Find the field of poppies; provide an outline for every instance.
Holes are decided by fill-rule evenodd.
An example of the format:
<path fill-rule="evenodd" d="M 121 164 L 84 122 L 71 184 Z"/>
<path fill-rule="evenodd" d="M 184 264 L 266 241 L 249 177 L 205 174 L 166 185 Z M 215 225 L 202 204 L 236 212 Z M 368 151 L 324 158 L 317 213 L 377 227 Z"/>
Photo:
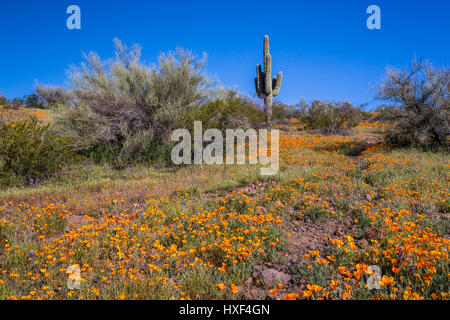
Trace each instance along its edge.
<path fill-rule="evenodd" d="M 416 149 L 388 149 L 378 137 L 386 124 L 361 122 L 348 136 L 324 136 L 303 131 L 299 122 L 292 118 L 280 131 L 280 171 L 276 176 L 262 177 L 258 167 L 249 165 L 191 166 L 176 168 L 154 168 L 141 165 L 119 170 L 100 165 L 79 164 L 65 168 L 55 177 L 35 188 L 13 188 L 0 191 L 0 299 L 318 299 L 448 299 L 450 270 L 448 253 L 450 242 L 448 189 L 450 161 L 445 151 L 429 152 Z"/>

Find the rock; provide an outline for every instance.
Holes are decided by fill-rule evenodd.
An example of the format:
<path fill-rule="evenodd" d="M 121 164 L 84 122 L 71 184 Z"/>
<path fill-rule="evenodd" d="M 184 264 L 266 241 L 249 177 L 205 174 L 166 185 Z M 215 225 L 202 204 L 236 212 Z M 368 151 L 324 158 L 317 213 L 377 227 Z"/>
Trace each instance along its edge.
<path fill-rule="evenodd" d="M 360 242 L 360 247 L 363 248 L 367 248 L 369 245 L 368 241 L 366 239 L 362 239 Z"/>
<path fill-rule="evenodd" d="M 350 216 L 346 216 L 345 218 L 345 222 L 347 226 L 349 226 L 353 225 L 354 221 Z"/>
<path fill-rule="evenodd" d="M 287 209 L 288 214 L 295 216 L 298 216 L 298 214 L 294 207 L 290 206 L 288 206 Z"/>
<path fill-rule="evenodd" d="M 281 283 L 285 285 L 288 284 L 291 279 L 291 276 L 285 273 L 269 268 L 271 269 L 265 269 L 261 274 L 262 280 L 265 285 L 273 287 L 277 286 L 280 282 Z"/>
<path fill-rule="evenodd" d="M 368 240 L 374 239 L 375 240 L 379 240 L 382 238 L 382 234 L 377 230 L 371 227 L 367 227 L 364 234 L 364 238 Z"/>

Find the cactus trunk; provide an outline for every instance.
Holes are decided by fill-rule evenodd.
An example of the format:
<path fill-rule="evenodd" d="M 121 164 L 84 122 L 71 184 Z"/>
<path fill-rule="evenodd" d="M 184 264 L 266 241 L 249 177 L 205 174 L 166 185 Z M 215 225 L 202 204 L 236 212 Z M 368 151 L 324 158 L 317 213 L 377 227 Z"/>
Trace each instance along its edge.
<path fill-rule="evenodd" d="M 266 95 L 264 99 L 264 103 L 265 119 L 266 124 L 267 128 L 271 128 L 272 126 L 272 110 L 273 100 L 273 96 L 271 93 L 270 95 Z"/>
<path fill-rule="evenodd" d="M 269 41 L 269 37 L 266 35 L 264 39 L 264 47 L 263 51 L 264 59 L 264 72 L 261 68 L 261 65 L 257 64 L 257 76 L 255 79 L 255 89 L 257 94 L 259 98 L 264 99 L 265 116 L 266 126 L 271 129 L 272 123 L 272 113 L 273 97 L 278 95 L 281 87 L 282 78 L 282 74 L 283 73 L 279 72 L 277 77 L 272 77 L 272 59 L 270 54 Z"/>

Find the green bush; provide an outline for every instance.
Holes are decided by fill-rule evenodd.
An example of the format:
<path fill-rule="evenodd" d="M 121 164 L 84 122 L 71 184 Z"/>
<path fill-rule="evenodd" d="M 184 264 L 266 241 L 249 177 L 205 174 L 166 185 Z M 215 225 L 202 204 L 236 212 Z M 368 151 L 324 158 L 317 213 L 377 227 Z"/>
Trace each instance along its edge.
<path fill-rule="evenodd" d="M 343 134 L 358 124 L 360 119 L 361 110 L 347 102 L 339 103 L 332 103 L 317 101 L 316 99 L 312 104 L 304 106 L 303 115 L 301 119 L 306 125 L 307 129 L 317 130 L 324 134 Z"/>
<path fill-rule="evenodd" d="M 34 117 L 30 119 L 22 120 L 9 123 L 3 122 L 0 123 L 0 187 L 16 185 L 34 185 L 54 174 L 66 163 L 73 159 L 73 154 L 67 146 L 67 140 L 57 136 L 49 131 L 49 126 L 40 124 Z"/>
<path fill-rule="evenodd" d="M 0 106 L 4 106 L 9 105 L 9 100 L 4 96 L 0 93 Z"/>
<path fill-rule="evenodd" d="M 167 166 L 171 166 L 171 146 L 159 145 L 155 142 L 151 142 L 145 141 L 145 146 L 140 146 L 137 148 L 123 152 L 123 150 L 127 148 L 118 143 L 102 144 L 94 145 L 87 149 L 79 151 L 79 153 L 96 163 L 107 163 L 118 169 L 122 168 L 128 165 L 137 163 L 144 164 L 158 164 Z"/>
<path fill-rule="evenodd" d="M 204 104 L 193 112 L 192 119 L 195 121 L 202 121 L 203 129 L 214 128 L 223 131 L 226 129 L 235 129 L 237 128 L 246 129 L 254 127 L 264 122 L 264 113 L 256 109 L 250 105 L 242 98 L 236 98 L 232 99 L 220 99 Z"/>
<path fill-rule="evenodd" d="M 47 105 L 43 102 L 38 94 L 34 93 L 31 94 L 24 97 L 24 103 L 27 108 L 31 108 L 44 109 L 48 108 L 48 105 Z"/>
<path fill-rule="evenodd" d="M 285 120 L 290 118 L 294 118 L 298 116 L 298 112 L 294 106 L 287 105 L 279 101 L 273 102 L 272 119 L 275 122 L 281 122 Z"/>

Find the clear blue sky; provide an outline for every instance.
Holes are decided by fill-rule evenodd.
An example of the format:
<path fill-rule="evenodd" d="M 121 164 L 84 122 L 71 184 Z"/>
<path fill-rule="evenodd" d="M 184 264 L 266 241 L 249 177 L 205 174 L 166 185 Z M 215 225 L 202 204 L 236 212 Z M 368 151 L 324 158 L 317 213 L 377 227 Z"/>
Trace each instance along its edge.
<path fill-rule="evenodd" d="M 262 63 L 262 41 L 265 34 L 270 35 L 274 74 L 280 70 L 284 72 L 284 80 L 279 98 L 286 103 L 295 103 L 301 99 L 348 100 L 354 103 L 373 103 L 374 92 L 373 87 L 381 80 L 387 65 L 398 67 L 407 65 L 415 55 L 429 59 L 438 66 L 450 66 L 450 0 L 409 1 L 391 0 L 328 1 L 294 0 L 225 0 L 183 0 L 146 0 L 109 1 L 97 0 L 21 0 L 0 2 L 0 92 L 11 98 L 31 93 L 34 81 L 52 85 L 65 85 L 68 66 L 82 62 L 82 51 L 96 50 L 104 59 L 113 56 L 113 38 L 117 37 L 129 44 L 140 43 L 143 48 L 143 58 L 146 63 L 154 63 L 160 52 L 180 47 L 188 48 L 200 55 L 205 51 L 208 55 L 207 71 L 215 75 L 227 86 L 237 85 L 241 91 L 254 94 L 253 80 L 257 63 Z M 66 8 L 72 4 L 79 5 L 82 13 L 82 30 L 76 31 L 66 29 Z M 381 30 L 368 30 L 366 9 L 371 3 L 381 7 Z"/>

